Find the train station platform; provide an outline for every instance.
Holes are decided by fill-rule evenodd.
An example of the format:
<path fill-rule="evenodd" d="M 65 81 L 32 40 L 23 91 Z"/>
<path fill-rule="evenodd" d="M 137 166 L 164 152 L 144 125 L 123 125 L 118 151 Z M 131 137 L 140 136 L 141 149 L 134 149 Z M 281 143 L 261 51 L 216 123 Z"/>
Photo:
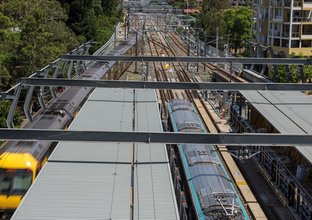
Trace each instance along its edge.
<path fill-rule="evenodd" d="M 96 142 L 60 142 L 50 157 L 11 219 L 17 220 L 28 219 L 36 220 L 61 219 L 170 219 L 179 219 L 174 190 L 172 184 L 169 164 L 166 149 L 163 144 L 150 144 Z M 162 130 L 155 90 L 110 89 L 95 89 L 70 126 L 68 130 L 123 131 L 149 131 L 158 132 Z"/>
<path fill-rule="evenodd" d="M 255 108 L 274 126 L 276 130 L 283 134 L 290 134 L 297 133 L 308 134 L 312 134 L 312 119 L 311 115 L 312 111 L 312 97 L 305 95 L 301 92 L 293 91 L 240 91 L 241 94 L 248 100 L 251 105 Z M 312 146 L 296 146 L 299 152 L 312 164 Z"/>

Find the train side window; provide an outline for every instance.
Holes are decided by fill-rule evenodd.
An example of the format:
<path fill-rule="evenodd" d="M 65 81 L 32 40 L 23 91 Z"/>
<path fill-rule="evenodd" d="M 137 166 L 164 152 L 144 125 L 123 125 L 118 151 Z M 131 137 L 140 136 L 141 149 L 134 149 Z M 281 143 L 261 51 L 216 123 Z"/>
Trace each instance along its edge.
<path fill-rule="evenodd" d="M 9 192 L 10 182 L 10 181 L 9 177 L 3 177 L 5 178 L 0 178 L 0 194 L 5 194 Z"/>

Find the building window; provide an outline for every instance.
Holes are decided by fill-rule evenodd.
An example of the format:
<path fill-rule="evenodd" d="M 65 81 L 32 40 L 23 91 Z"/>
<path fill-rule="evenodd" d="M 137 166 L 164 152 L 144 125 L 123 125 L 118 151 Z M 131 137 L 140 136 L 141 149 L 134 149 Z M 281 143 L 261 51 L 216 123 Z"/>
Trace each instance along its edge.
<path fill-rule="evenodd" d="M 273 46 L 275 46 L 279 47 L 280 45 L 280 39 L 278 38 L 274 38 L 273 41 Z"/>
<path fill-rule="evenodd" d="M 291 48 L 299 48 L 299 40 L 292 40 L 291 43 Z"/>
<path fill-rule="evenodd" d="M 289 44 L 288 40 L 283 39 L 282 42 L 282 47 L 288 48 L 289 46 Z"/>
<path fill-rule="evenodd" d="M 302 40 L 302 44 L 301 47 L 303 48 L 312 47 L 312 41 L 310 40 Z"/>
<path fill-rule="evenodd" d="M 292 30 L 292 37 L 294 37 L 298 38 L 300 34 L 300 26 L 298 25 L 293 25 Z"/>
<path fill-rule="evenodd" d="M 312 25 L 303 25 L 303 33 L 301 34 L 306 35 L 312 35 Z"/>
<path fill-rule="evenodd" d="M 288 39 L 289 35 L 289 26 L 287 25 L 283 25 L 283 30 L 282 35 L 283 37 L 287 37 Z"/>

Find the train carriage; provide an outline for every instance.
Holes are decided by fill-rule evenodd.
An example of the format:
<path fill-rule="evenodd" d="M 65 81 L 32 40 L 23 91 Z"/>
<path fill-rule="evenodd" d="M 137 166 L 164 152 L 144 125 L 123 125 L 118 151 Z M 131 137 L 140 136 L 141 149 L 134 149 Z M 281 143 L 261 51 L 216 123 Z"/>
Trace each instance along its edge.
<path fill-rule="evenodd" d="M 190 212 L 194 209 L 194 213 L 189 213 L 188 216 L 192 219 L 192 214 L 196 215 L 195 219 L 211 220 L 216 219 L 248 219 L 246 211 L 232 184 L 214 147 L 210 145 L 186 144 L 179 144 L 177 147 L 180 160 L 183 168 L 184 177 L 190 196 L 192 203 L 187 205 L 194 207 L 189 209 Z M 170 116 L 169 126 L 175 132 L 206 132 L 206 130 L 199 115 L 198 115 L 191 102 L 187 100 L 173 100 L 168 102 L 169 118 Z"/>
<path fill-rule="evenodd" d="M 3 153 L 0 156 L 0 211 L 14 211 L 21 200 L 23 196 L 27 191 L 47 159 L 52 150 L 51 143 L 47 142 L 23 142 L 13 142 L 9 143 L 10 147 Z"/>
<path fill-rule="evenodd" d="M 8 141 L 0 149 L 0 212 L 4 212 L 9 215 L 16 209 L 27 191 L 55 146 L 52 142 L 44 141 L 37 142 L 13 141 Z M 88 87 L 65 87 L 63 91 L 46 106 L 46 109 L 41 109 L 35 116 L 32 122 L 26 125 L 26 128 L 33 129 L 64 129 L 73 119 L 88 96 L 92 89 Z M 112 61 L 108 62 L 94 62 L 89 69 L 78 77 L 81 79 L 96 80 L 102 78 L 105 74 L 117 62 Z M 110 55 L 116 55 L 125 54 L 135 43 L 135 35 L 130 35 L 125 44 L 120 44 L 108 53 Z"/>

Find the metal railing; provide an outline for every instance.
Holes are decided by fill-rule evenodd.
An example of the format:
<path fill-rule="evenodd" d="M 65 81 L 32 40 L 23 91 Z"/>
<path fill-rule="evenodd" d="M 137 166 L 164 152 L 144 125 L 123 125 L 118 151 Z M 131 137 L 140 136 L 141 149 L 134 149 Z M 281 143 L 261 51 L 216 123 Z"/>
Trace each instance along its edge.
<path fill-rule="evenodd" d="M 120 30 L 121 23 L 119 22 L 116 26 L 114 31 L 112 35 L 108 41 L 106 43 L 93 53 L 93 55 L 97 56 L 105 54 L 109 51 L 114 47 L 114 42 L 117 40 L 118 36 L 117 37 L 119 28 Z M 86 66 L 88 67 L 92 66 L 95 62 L 96 61 L 86 61 Z"/>
<path fill-rule="evenodd" d="M 282 7 L 282 0 L 273 0 L 271 4 L 274 6 L 277 6 Z"/>
<path fill-rule="evenodd" d="M 312 35 L 312 31 L 304 31 L 303 30 L 302 35 Z"/>
<path fill-rule="evenodd" d="M 293 7 L 301 7 L 302 5 L 301 0 L 297 0 L 293 2 Z"/>
<path fill-rule="evenodd" d="M 312 18 L 304 17 L 293 17 L 293 22 L 312 22 Z"/>
<path fill-rule="evenodd" d="M 210 57 L 234 57 L 228 51 L 224 50 L 220 50 L 212 46 L 208 45 L 206 47 L 206 55 Z M 233 66 L 232 67 L 233 71 L 240 73 L 241 73 L 243 69 L 243 65 L 241 64 L 235 63 L 231 65 Z M 229 67 L 227 67 L 227 64 L 219 64 L 217 65 L 227 70 L 229 70 Z"/>
<path fill-rule="evenodd" d="M 292 35 L 291 36 L 295 38 L 299 38 L 300 36 L 300 32 L 293 32 L 291 33 Z"/>

